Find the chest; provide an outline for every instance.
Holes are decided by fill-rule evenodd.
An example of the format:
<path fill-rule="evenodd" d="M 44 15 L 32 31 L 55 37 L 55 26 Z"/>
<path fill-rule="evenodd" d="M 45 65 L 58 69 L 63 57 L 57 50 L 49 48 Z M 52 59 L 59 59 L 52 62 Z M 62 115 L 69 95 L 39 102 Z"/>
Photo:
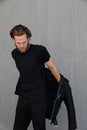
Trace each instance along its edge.
<path fill-rule="evenodd" d="M 41 56 L 39 52 L 40 51 L 37 51 L 33 52 L 35 51 L 31 51 L 25 54 L 22 54 L 18 55 L 15 61 L 16 63 L 16 65 L 19 70 L 24 69 L 30 69 L 30 70 L 34 69 L 38 66 L 42 64 L 41 60 Z"/>

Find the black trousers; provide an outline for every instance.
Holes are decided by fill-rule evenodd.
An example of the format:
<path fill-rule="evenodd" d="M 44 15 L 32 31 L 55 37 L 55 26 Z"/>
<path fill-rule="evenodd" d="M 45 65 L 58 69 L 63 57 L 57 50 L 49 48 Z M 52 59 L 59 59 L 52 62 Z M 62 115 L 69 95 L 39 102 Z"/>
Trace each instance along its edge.
<path fill-rule="evenodd" d="M 37 102 L 32 102 L 28 99 L 23 97 L 19 97 L 16 109 L 16 113 L 15 118 L 14 126 L 13 130 L 27 130 L 28 127 L 32 119 L 32 122 L 34 130 L 46 130 L 45 125 L 46 109 L 46 104 L 45 100 L 44 102 L 39 101 Z"/>

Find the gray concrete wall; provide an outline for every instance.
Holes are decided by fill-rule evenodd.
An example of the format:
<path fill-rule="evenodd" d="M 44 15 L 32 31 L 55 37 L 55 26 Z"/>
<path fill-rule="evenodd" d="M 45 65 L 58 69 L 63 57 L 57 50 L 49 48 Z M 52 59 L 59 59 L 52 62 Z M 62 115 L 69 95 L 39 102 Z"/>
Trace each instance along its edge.
<path fill-rule="evenodd" d="M 15 25 L 21 23 L 19 24 L 24 24 L 30 28 L 32 32 L 33 36 L 31 42 L 37 44 L 41 44 L 45 45 L 48 49 L 56 65 L 59 69 L 61 73 L 62 73 L 70 80 L 70 84 L 71 84 L 74 101 L 76 112 L 78 126 L 78 130 L 87 130 L 87 71 L 87 35 L 87 0 L 0 0 L 0 130 L 12 130 L 14 120 L 15 112 L 16 105 L 18 97 L 14 95 L 15 86 L 18 78 L 19 74 L 16 68 L 13 60 L 10 53 L 14 47 L 14 45 L 11 40 L 9 36 L 9 30 Z M 59 125 L 60 126 L 56 129 L 63 130 L 67 130 L 67 116 L 66 109 L 64 104 L 62 104 L 58 117 Z M 54 128 L 50 126 L 49 121 L 47 121 L 47 130 L 54 130 Z M 30 125 L 30 130 L 33 130 L 32 125 Z"/>

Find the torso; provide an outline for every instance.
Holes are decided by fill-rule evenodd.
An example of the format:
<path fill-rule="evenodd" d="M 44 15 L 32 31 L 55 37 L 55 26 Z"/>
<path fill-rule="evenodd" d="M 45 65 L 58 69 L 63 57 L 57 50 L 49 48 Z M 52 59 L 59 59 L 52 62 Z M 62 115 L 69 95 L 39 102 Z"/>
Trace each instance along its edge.
<path fill-rule="evenodd" d="M 45 100 L 46 98 L 46 86 L 44 74 L 44 63 L 42 59 L 42 51 L 43 47 L 38 45 L 35 45 L 31 44 L 29 50 L 25 53 L 21 53 L 16 49 L 14 50 L 15 58 L 16 65 L 20 73 L 21 83 L 21 94 L 22 94 L 27 97 L 31 99 L 32 100 Z"/>

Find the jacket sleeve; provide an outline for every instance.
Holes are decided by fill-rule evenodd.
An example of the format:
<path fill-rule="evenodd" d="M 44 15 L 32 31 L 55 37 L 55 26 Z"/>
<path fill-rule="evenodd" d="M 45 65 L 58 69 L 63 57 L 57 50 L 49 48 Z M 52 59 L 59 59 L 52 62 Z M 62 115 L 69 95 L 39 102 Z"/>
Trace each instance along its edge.
<path fill-rule="evenodd" d="M 69 84 L 69 82 L 61 73 L 61 80 L 60 84 L 57 83 L 55 79 L 54 79 L 52 75 L 48 69 L 46 69 L 46 79 L 48 84 L 47 85 L 47 89 L 48 95 L 47 93 L 48 100 L 48 104 L 47 115 L 46 115 L 48 119 L 51 119 L 51 121 L 56 118 L 57 115 L 59 111 L 62 101 L 64 101 L 65 105 L 67 109 L 68 117 L 68 125 L 69 129 L 67 130 L 75 130 L 77 127 L 76 117 L 74 103 L 72 93 L 71 88 Z"/>
<path fill-rule="evenodd" d="M 67 110 L 68 118 L 68 130 L 75 130 L 77 127 L 76 116 L 74 103 L 72 93 L 71 88 L 68 82 L 65 80 L 64 83 L 65 88 L 63 89 L 65 89 L 64 100 L 65 105 Z"/>

